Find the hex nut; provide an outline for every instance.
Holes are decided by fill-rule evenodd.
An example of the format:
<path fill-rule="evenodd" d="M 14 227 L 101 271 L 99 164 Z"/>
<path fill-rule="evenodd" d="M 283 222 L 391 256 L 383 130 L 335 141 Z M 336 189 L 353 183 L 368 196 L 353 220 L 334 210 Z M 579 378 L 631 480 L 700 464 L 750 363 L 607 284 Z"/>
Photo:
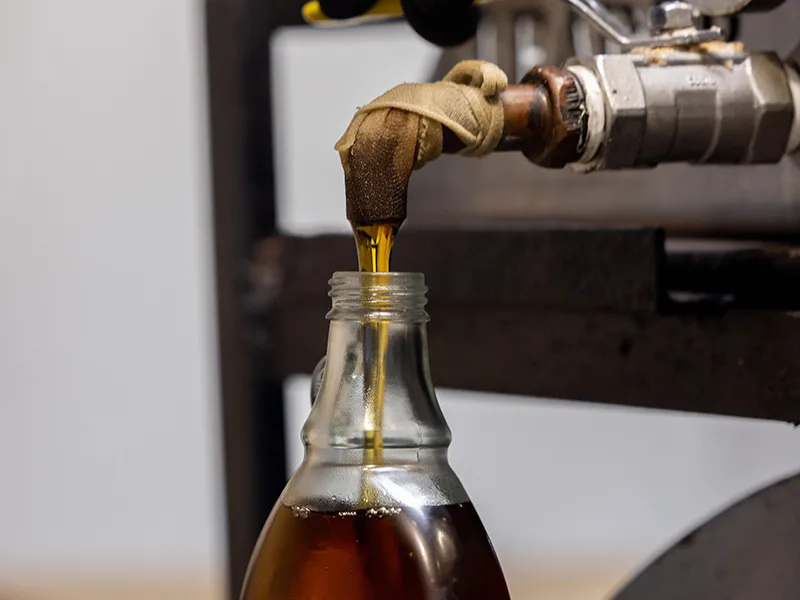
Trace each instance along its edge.
<path fill-rule="evenodd" d="M 794 113 L 792 97 L 786 73 L 781 62 L 775 54 L 761 53 L 750 56 L 743 64 L 750 79 L 755 102 L 755 117 L 753 138 L 750 150 L 749 162 L 758 163 L 778 162 L 784 154 L 793 123 Z"/>
<path fill-rule="evenodd" d="M 648 13 L 648 24 L 651 31 L 655 33 L 672 30 L 689 28 L 694 26 L 694 7 L 686 2 L 676 1 L 668 1 L 656 5 L 651 8 Z"/>

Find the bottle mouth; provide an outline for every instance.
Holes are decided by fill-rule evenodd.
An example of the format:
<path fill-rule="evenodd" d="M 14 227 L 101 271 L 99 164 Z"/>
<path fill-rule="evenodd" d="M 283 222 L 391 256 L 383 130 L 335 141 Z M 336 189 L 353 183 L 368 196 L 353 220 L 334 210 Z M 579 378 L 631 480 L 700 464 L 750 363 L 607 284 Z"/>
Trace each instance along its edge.
<path fill-rule="evenodd" d="M 429 316 L 425 310 L 427 289 L 423 273 L 386 272 L 382 273 L 364 272 L 335 272 L 329 282 L 331 287 L 329 295 L 332 299 L 332 308 L 326 316 L 331 320 L 374 321 L 385 321 L 409 323 L 423 323 L 429 321 Z"/>

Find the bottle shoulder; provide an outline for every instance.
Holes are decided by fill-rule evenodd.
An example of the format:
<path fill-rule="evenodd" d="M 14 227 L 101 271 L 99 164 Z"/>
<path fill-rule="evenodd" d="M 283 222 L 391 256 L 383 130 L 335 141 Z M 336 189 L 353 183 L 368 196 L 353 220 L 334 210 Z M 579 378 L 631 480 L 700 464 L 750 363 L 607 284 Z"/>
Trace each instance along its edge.
<path fill-rule="evenodd" d="M 287 485 L 281 498 L 282 504 L 298 509 L 328 512 L 374 509 L 388 509 L 407 506 L 437 506 L 467 502 L 468 496 L 461 482 L 447 461 L 447 450 L 442 448 L 425 448 L 385 449 L 379 462 L 365 460 L 364 449 L 307 449 L 306 457 Z"/>

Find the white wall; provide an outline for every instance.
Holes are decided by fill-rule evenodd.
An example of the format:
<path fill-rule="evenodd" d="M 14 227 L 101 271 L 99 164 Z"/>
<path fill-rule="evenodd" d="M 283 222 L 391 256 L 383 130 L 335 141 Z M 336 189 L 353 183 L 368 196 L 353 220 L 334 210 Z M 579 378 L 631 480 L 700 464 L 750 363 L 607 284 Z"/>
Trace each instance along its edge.
<path fill-rule="evenodd" d="M 0 577 L 29 570 L 218 569 L 222 554 L 215 353 L 205 109 L 204 57 L 200 2 L 191 0 L 2 0 L 0 8 L 0 388 Z"/>

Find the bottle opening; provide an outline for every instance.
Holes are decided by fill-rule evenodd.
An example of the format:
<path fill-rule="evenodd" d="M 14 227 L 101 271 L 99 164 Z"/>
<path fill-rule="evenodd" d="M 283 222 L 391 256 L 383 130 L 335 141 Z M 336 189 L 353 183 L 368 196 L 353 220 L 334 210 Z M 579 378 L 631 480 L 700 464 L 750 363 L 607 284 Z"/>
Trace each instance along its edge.
<path fill-rule="evenodd" d="M 329 295 L 332 299 L 332 308 L 327 315 L 328 320 L 382 321 L 413 323 L 423 323 L 429 321 L 429 316 L 425 310 L 427 289 L 423 273 L 377 272 L 336 272 L 329 281 L 331 288 Z"/>

